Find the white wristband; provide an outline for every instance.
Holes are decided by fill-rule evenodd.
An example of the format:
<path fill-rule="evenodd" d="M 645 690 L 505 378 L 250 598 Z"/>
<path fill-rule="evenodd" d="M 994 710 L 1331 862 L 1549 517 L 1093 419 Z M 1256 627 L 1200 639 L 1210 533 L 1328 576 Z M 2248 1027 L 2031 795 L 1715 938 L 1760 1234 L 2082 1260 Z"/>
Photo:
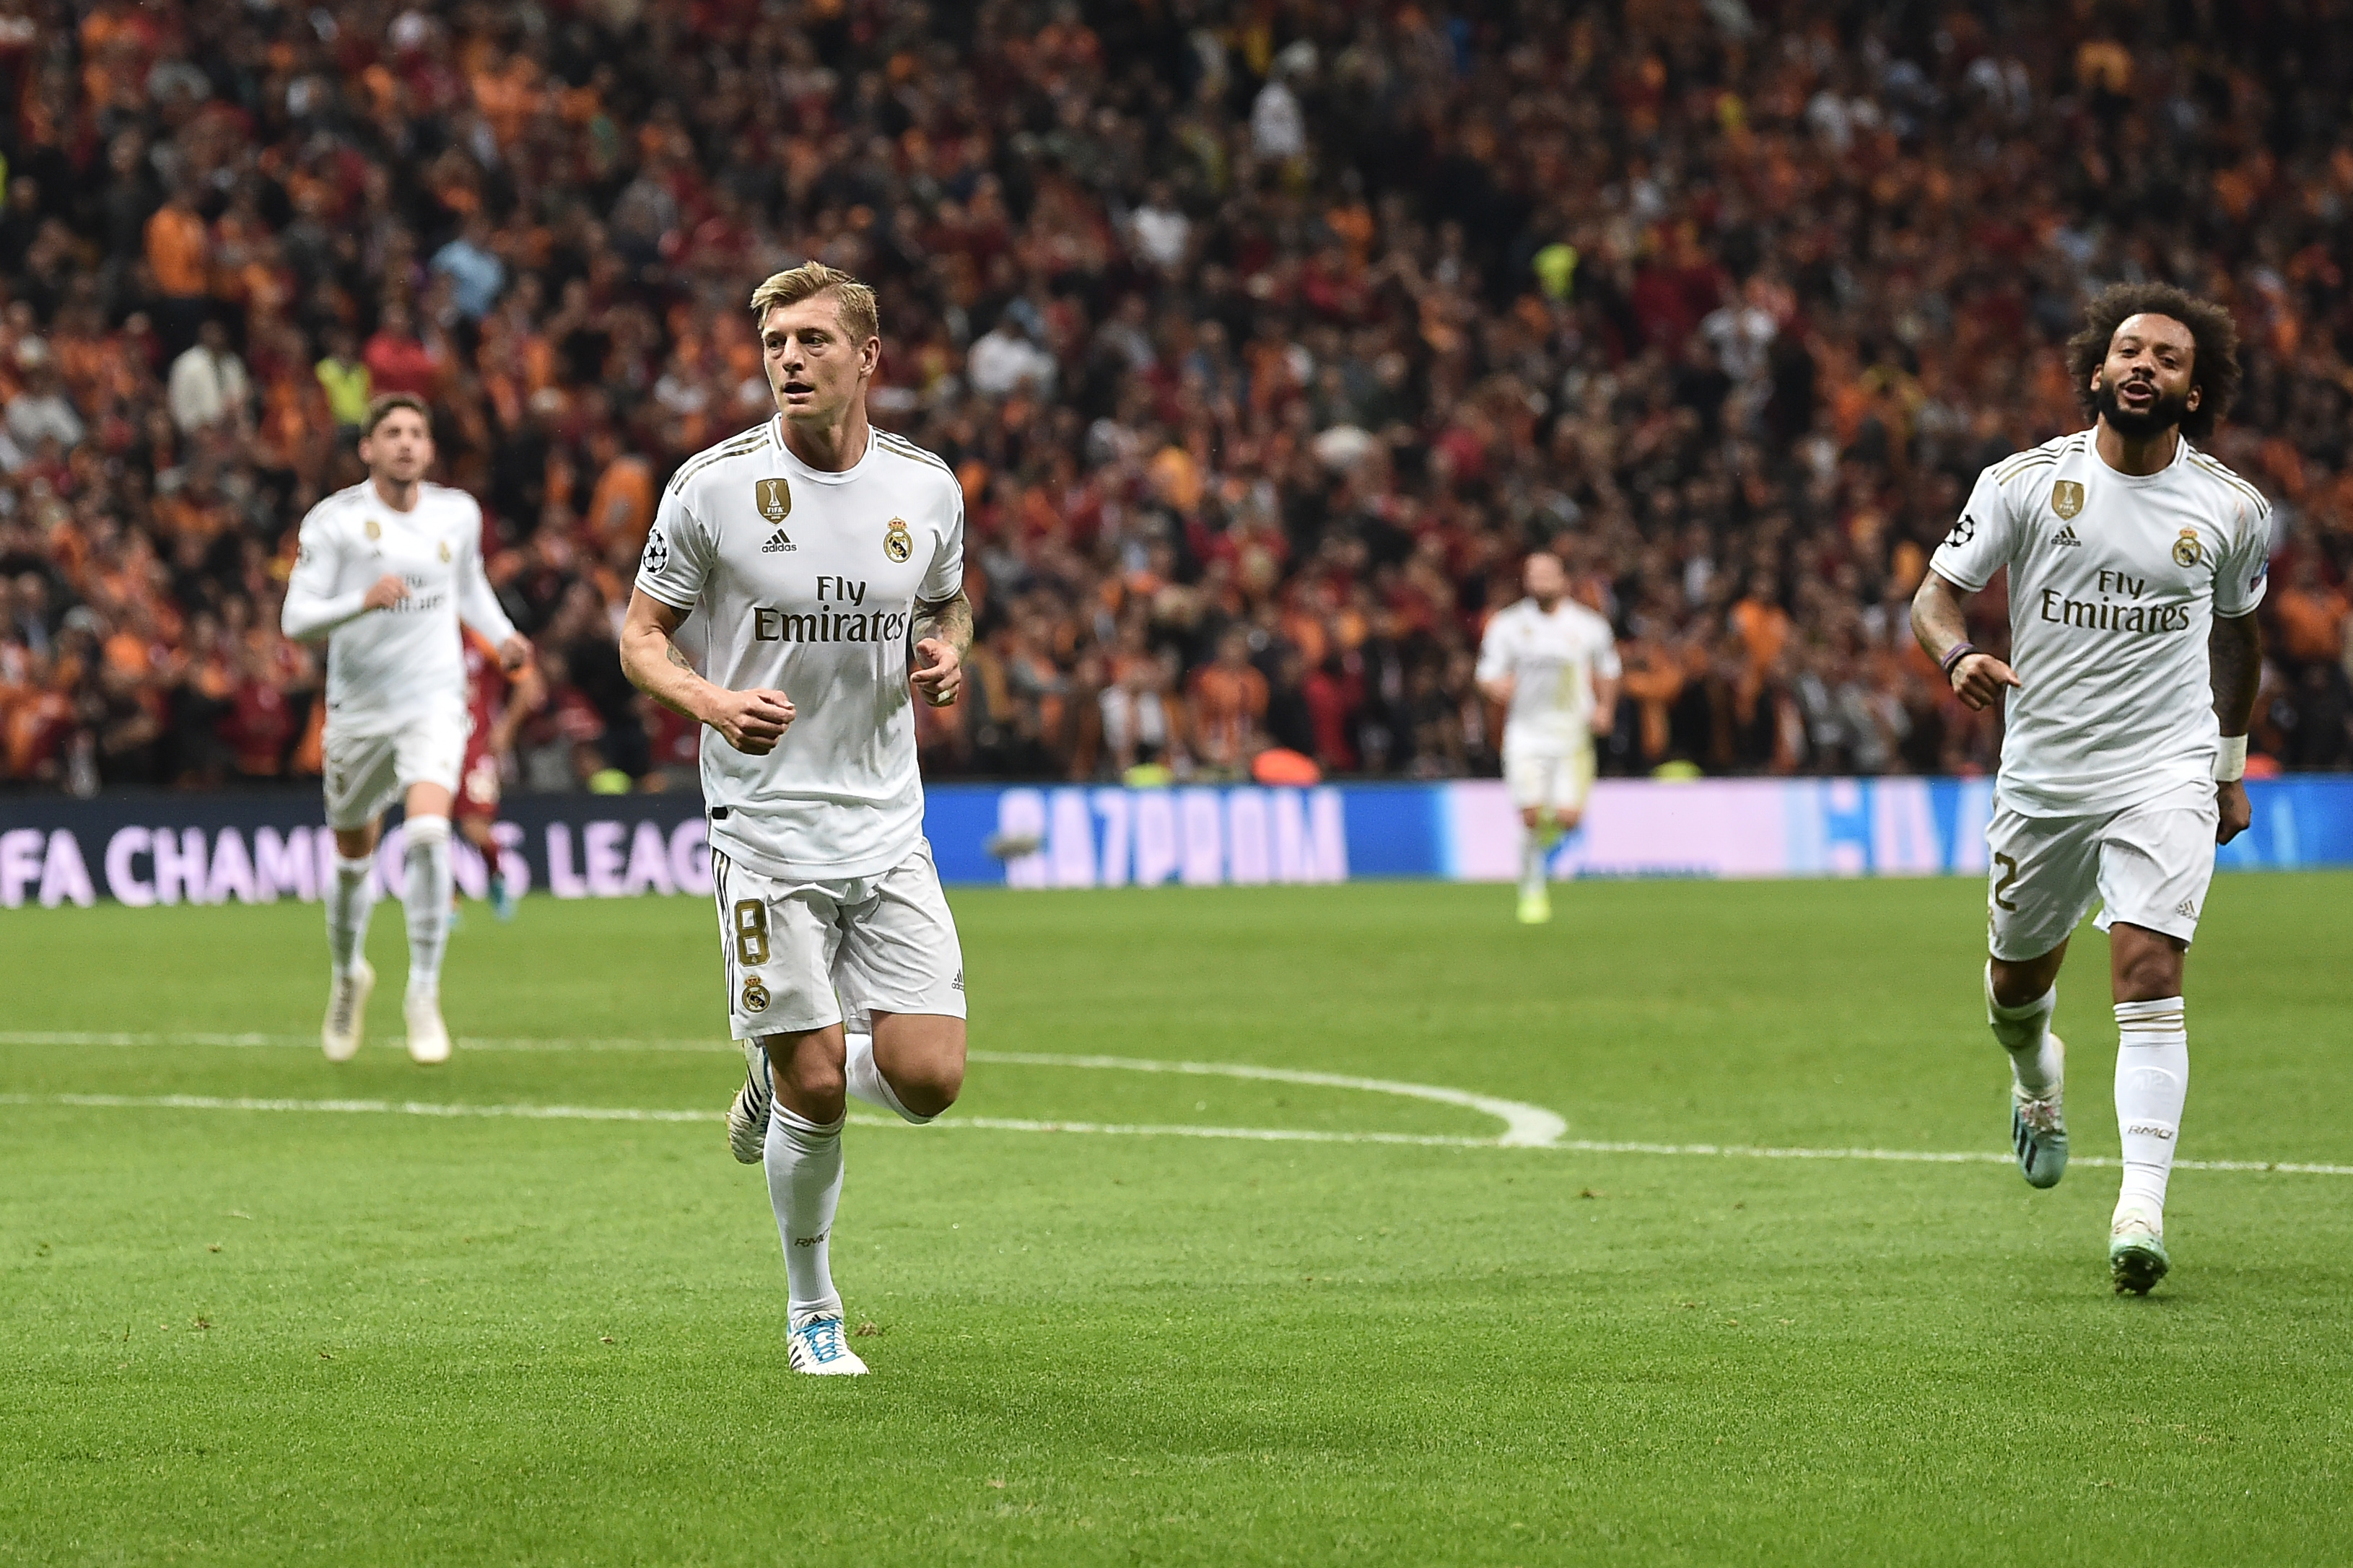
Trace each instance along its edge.
<path fill-rule="evenodd" d="M 2221 736 L 2220 750 L 2214 771 L 2214 778 L 2217 783 L 2237 782 L 2244 776 L 2247 751 L 2247 735 Z"/>

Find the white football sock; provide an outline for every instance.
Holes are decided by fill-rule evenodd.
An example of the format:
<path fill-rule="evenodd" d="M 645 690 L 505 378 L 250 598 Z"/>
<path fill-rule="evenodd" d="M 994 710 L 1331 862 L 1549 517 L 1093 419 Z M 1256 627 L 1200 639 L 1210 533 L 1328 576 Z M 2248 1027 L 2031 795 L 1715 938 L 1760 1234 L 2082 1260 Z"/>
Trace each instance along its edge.
<path fill-rule="evenodd" d="M 449 820 L 444 816 L 411 817 L 406 826 L 405 903 L 409 946 L 408 993 L 413 995 L 437 994 L 452 906 Z"/>
<path fill-rule="evenodd" d="M 332 965 L 337 974 L 348 973 L 356 962 L 364 956 L 367 928 L 375 900 L 373 856 L 347 859 L 339 853 L 334 858 L 334 877 L 326 900 L 326 918 Z"/>
<path fill-rule="evenodd" d="M 2115 1086 L 2124 1169 L 2116 1214 L 2138 1208 L 2160 1225 L 2170 1168 L 2175 1156 L 2189 1075 L 2185 1002 L 2178 997 L 2116 1004 L 2114 1010 L 2120 1034 Z"/>
<path fill-rule="evenodd" d="M 2031 1097 L 2042 1097 L 2061 1078 L 2061 1062 L 2050 1040 L 2049 1023 L 2055 1009 L 2056 985 L 2039 998 L 2010 1008 L 1996 1003 L 1989 962 L 1985 972 L 1985 988 L 1989 1022 L 1995 1037 L 2010 1056 L 2019 1085 Z"/>
<path fill-rule="evenodd" d="M 848 1091 L 855 1100 L 890 1111 L 911 1123 L 923 1126 L 935 1119 L 932 1116 L 915 1114 L 905 1107 L 875 1060 L 871 1035 L 849 1033 L 846 1037 L 846 1073 Z"/>
<path fill-rule="evenodd" d="M 829 1273 L 829 1237 L 843 1183 L 842 1121 L 821 1126 L 789 1110 L 779 1097 L 775 1102 L 765 1142 L 764 1163 L 787 1268 L 790 1320 L 795 1325 L 815 1316 L 839 1315 L 842 1307 Z"/>
<path fill-rule="evenodd" d="M 1559 837 L 1556 829 L 1524 829 L 1521 865 L 1520 891 L 1523 897 L 1533 898 L 1546 891 L 1548 855 Z"/>

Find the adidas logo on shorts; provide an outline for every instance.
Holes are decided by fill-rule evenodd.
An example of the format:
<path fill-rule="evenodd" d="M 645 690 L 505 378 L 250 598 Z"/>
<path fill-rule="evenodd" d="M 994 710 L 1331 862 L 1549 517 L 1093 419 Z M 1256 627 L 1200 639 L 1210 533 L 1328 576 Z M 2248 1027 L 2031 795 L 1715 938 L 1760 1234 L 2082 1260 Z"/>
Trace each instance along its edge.
<path fill-rule="evenodd" d="M 761 548 L 763 553 L 786 552 L 796 551 L 797 547 L 790 540 L 783 529 L 778 528 L 771 538 Z"/>
<path fill-rule="evenodd" d="M 2175 908 L 2175 912 L 2186 918 L 2196 920 L 2198 913 L 2197 909 L 2190 899 L 2185 898 Z"/>
<path fill-rule="evenodd" d="M 2054 543 L 2063 546 L 2080 547 L 2082 542 L 2072 527 L 2072 523 L 2063 525 L 2061 531 L 2055 536 Z"/>

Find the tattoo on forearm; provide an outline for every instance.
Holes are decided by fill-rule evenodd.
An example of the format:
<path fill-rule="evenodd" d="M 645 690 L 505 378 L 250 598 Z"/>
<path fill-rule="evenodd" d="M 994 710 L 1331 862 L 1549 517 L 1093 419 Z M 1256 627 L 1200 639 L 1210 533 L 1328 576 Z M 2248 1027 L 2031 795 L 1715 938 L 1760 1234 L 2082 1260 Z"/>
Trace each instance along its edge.
<path fill-rule="evenodd" d="M 2209 637 L 2210 668 L 2213 706 L 2222 732 L 2234 735 L 2247 732 L 2259 690 L 2261 675 L 2261 633 L 2254 616 L 2232 619 L 2216 616 Z"/>
<path fill-rule="evenodd" d="M 1967 616 L 1962 605 L 1947 587 L 1933 575 L 1925 582 L 1913 601 L 1911 619 L 1916 639 L 1931 657 L 1941 660 L 1945 654 L 1957 643 L 1967 640 Z"/>
<path fill-rule="evenodd" d="M 692 668 L 690 663 L 674 643 L 665 642 L 666 657 L 669 662 L 681 668 Z"/>
<path fill-rule="evenodd" d="M 974 632 L 973 612 L 968 598 L 960 591 L 954 597 L 938 605 L 918 604 L 912 626 L 913 640 L 935 639 L 946 642 L 955 648 L 959 658 L 969 649 Z"/>

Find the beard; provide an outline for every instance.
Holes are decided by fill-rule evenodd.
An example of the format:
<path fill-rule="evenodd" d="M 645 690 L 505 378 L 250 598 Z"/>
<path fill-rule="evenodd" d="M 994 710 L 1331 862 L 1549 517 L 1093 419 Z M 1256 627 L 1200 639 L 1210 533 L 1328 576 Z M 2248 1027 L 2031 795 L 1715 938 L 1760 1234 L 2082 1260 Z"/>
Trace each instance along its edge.
<path fill-rule="evenodd" d="M 2119 435 L 2137 441 L 2158 434 L 2168 427 L 2179 426 L 2189 412 L 2186 395 L 2158 395 L 2146 411 L 2135 412 L 2121 405 L 2115 386 L 2103 376 L 2094 393 L 2094 405 L 2099 417 Z"/>

